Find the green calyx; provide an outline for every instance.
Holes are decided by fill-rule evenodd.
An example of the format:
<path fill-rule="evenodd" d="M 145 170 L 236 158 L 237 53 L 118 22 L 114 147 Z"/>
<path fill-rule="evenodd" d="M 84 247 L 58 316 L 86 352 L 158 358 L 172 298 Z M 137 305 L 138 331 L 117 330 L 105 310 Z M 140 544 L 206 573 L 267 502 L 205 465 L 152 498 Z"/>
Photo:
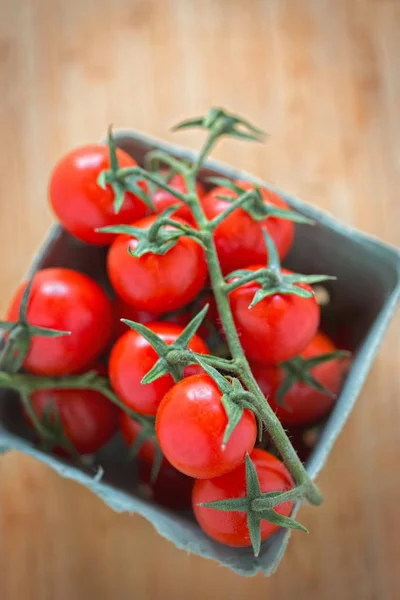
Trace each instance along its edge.
<path fill-rule="evenodd" d="M 19 312 L 18 321 L 12 322 L 4 321 L 0 321 L 0 328 L 9 333 L 0 357 L 0 366 L 3 371 L 15 373 L 21 368 L 30 348 L 32 338 L 35 336 L 46 337 L 60 337 L 70 335 L 71 331 L 65 331 L 29 324 L 27 318 L 27 313 L 34 277 L 32 277 L 29 281 L 24 291 L 21 301 Z"/>
<path fill-rule="evenodd" d="M 219 186 L 225 187 L 233 191 L 237 196 L 236 198 L 228 195 L 219 195 L 216 197 L 236 205 L 235 209 L 240 206 L 256 221 L 262 221 L 270 217 L 284 219 L 299 223 L 313 225 L 314 221 L 306 217 L 295 211 L 288 209 L 282 209 L 275 206 L 264 201 L 260 188 L 254 184 L 254 189 L 250 190 L 246 190 L 238 184 L 228 179 L 220 177 L 212 177 L 208 178 L 209 182 Z M 223 218 L 226 218 L 227 215 L 224 211 Z M 228 214 L 233 211 L 228 210 Z"/>
<path fill-rule="evenodd" d="M 128 253 L 132 256 L 138 258 L 147 253 L 151 253 L 159 255 L 164 255 L 176 245 L 182 236 L 186 236 L 194 239 L 202 245 L 201 234 L 188 225 L 181 223 L 170 218 L 177 209 L 177 204 L 170 207 L 157 217 L 148 229 L 127 225 L 119 225 L 105 227 L 95 230 L 101 233 L 111 233 L 128 235 L 139 241 L 134 249 L 128 248 Z"/>
<path fill-rule="evenodd" d="M 112 189 L 114 193 L 114 210 L 117 215 L 120 211 L 124 202 L 126 192 L 131 192 L 141 200 L 154 212 L 154 207 L 150 197 L 143 188 L 143 178 L 140 177 L 140 172 L 137 174 L 134 169 L 120 169 L 117 155 L 115 142 L 112 133 L 112 128 L 110 127 L 108 133 L 108 144 L 110 159 L 110 169 L 102 171 L 98 178 L 97 183 L 103 190 L 109 185 Z"/>
<path fill-rule="evenodd" d="M 246 513 L 247 517 L 247 524 L 255 557 L 259 555 L 261 547 L 261 521 L 265 520 L 284 528 L 297 529 L 308 532 L 306 528 L 294 519 L 281 515 L 273 509 L 284 502 L 300 500 L 304 497 L 304 489 L 300 486 L 285 492 L 279 491 L 264 493 L 261 492 L 260 485 L 256 469 L 249 455 L 247 453 L 245 466 L 246 472 L 246 496 L 244 497 L 202 503 L 201 506 L 227 512 L 239 512 Z"/>
<path fill-rule="evenodd" d="M 215 107 L 210 109 L 204 117 L 198 117 L 182 121 L 172 128 L 176 131 L 189 128 L 201 128 L 207 130 L 214 136 L 222 137 L 223 136 L 228 136 L 245 140 L 257 141 L 262 142 L 266 136 L 265 132 L 256 127 L 247 120 L 237 115 L 231 113 L 219 107 Z"/>
<path fill-rule="evenodd" d="M 291 295 L 295 295 L 304 298 L 312 298 L 315 292 L 307 290 L 297 284 L 302 283 L 310 284 L 335 279 L 335 277 L 324 275 L 308 275 L 295 273 L 291 274 L 286 274 L 282 272 L 279 256 L 275 245 L 266 228 L 263 228 L 263 233 L 266 244 L 268 255 L 268 263 L 267 267 L 254 271 L 243 269 L 237 270 L 229 274 L 226 279 L 234 279 L 236 280 L 227 284 L 228 293 L 246 283 L 253 282 L 259 283 L 261 287 L 256 291 L 249 308 L 253 307 L 265 298 L 276 294 Z"/>
<path fill-rule="evenodd" d="M 262 435 L 263 426 L 261 417 L 254 405 L 254 397 L 250 392 L 244 389 L 242 384 L 238 378 L 232 377 L 225 377 L 205 360 L 202 356 L 196 354 L 196 360 L 206 373 L 214 380 L 222 394 L 221 399 L 228 421 L 224 434 L 222 444 L 222 448 L 224 449 L 237 425 L 238 425 L 243 415 L 244 410 L 248 409 L 253 412 L 257 420 L 260 440 Z"/>
<path fill-rule="evenodd" d="M 343 350 L 339 350 L 331 352 L 318 355 L 307 359 L 300 356 L 295 357 L 291 360 L 280 363 L 279 367 L 283 370 L 284 376 L 282 382 L 275 395 L 277 404 L 290 411 L 290 407 L 285 405 L 285 396 L 296 383 L 303 383 L 336 400 L 336 394 L 321 384 L 312 374 L 312 370 L 322 364 L 328 362 L 351 356 L 350 352 Z"/>
<path fill-rule="evenodd" d="M 121 320 L 127 325 L 145 338 L 158 354 L 159 358 L 155 364 L 142 380 L 141 384 L 148 384 L 156 380 L 166 374 L 171 374 L 176 382 L 183 378 L 183 368 L 190 364 L 196 364 L 198 361 L 197 356 L 188 349 L 191 340 L 197 331 L 204 319 L 208 309 L 207 304 L 189 323 L 172 345 L 168 345 L 156 334 L 143 324 L 124 319 Z"/>
<path fill-rule="evenodd" d="M 200 244 L 202 244 L 201 234 L 197 231 L 188 225 L 181 223 L 170 218 L 179 207 L 175 205 L 166 209 L 163 213 L 158 216 L 148 229 L 145 229 L 131 225 L 114 225 L 109 227 L 105 227 L 95 230 L 101 233 L 114 233 L 128 235 L 139 241 L 134 249 L 128 248 L 128 254 L 138 258 L 150 252 L 154 254 L 164 255 L 176 245 L 182 236 L 190 237 L 195 240 Z"/>

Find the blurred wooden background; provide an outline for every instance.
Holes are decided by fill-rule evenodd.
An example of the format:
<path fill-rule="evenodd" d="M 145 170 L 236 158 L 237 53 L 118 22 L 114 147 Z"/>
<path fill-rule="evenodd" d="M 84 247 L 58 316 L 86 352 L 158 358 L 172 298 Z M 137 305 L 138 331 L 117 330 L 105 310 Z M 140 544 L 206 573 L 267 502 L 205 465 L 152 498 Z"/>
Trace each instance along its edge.
<path fill-rule="evenodd" d="M 337 215 L 341 219 L 395 244 L 400 242 L 400 35 L 400 2 L 395 0 L 77 0 L 0 0 L 0 187 L 0 241 L 1 245 L 0 306 L 2 311 L 52 220 L 46 201 L 47 176 L 56 159 L 70 147 L 102 137 L 108 124 L 133 127 L 172 140 L 169 127 L 181 118 L 204 112 L 210 105 L 219 104 L 245 114 L 272 134 L 266 147 L 224 142 L 216 156 L 266 178 Z M 159 537 L 141 517 L 114 514 L 87 491 L 62 479 L 35 461 L 13 453 L 0 459 L 0 600 L 172 600 L 251 597 L 308 600 L 395 600 L 400 594 L 399 498 L 400 344 L 398 315 L 386 338 L 357 405 L 319 480 L 327 502 L 319 509 L 303 508 L 301 516 L 311 535 L 295 534 L 278 573 L 270 581 L 260 576 L 248 581 L 206 560 L 184 554 Z M 192 147 L 199 143 L 198 135 L 186 133 L 174 138 Z"/>

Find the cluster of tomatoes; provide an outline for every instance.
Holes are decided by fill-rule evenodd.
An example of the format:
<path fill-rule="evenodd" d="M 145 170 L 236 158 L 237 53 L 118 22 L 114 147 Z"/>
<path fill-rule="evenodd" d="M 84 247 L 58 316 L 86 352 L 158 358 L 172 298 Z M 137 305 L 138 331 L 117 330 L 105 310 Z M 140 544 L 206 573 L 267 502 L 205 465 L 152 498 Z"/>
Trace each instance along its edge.
<path fill-rule="evenodd" d="M 209 283 L 204 249 L 192 238 L 184 235 L 164 254 L 131 255 L 140 242 L 127 233 L 102 233 L 101 228 L 124 224 L 147 230 L 159 215 L 150 213 L 147 205 L 131 191 L 126 191 L 119 213 L 114 211 L 114 190 L 108 185 L 103 188 L 97 183 L 100 173 L 111 168 L 108 146 L 99 144 L 81 147 L 62 158 L 52 173 L 49 189 L 50 203 L 62 226 L 86 244 L 108 245 L 107 272 L 116 296 L 110 299 L 100 285 L 85 274 L 66 268 L 41 269 L 34 277 L 27 312 L 29 324 L 71 332 L 69 336 L 55 338 L 34 336 L 23 365 L 24 371 L 39 376 L 65 377 L 94 369 L 108 377 L 113 390 L 127 410 L 123 411 L 98 391 L 87 389 L 42 389 L 31 394 L 32 408 L 41 419 L 51 404 L 68 439 L 79 454 L 96 453 L 119 429 L 129 447 L 141 442 L 137 455 L 140 479 L 149 485 L 155 500 L 180 510 L 191 506 L 200 525 L 212 538 L 234 547 L 251 545 L 244 512 L 220 512 L 201 505 L 207 502 L 246 495 L 245 457 L 248 452 L 257 472 L 261 492 L 289 490 L 294 482 L 282 462 L 263 448 L 256 448 L 257 424 L 253 412 L 246 408 L 227 443 L 223 444 L 227 418 L 218 384 L 196 363 L 185 367 L 180 382 L 167 372 L 147 385 L 141 381 L 159 360 L 159 354 L 145 336 L 121 322 L 121 318 L 143 324 L 168 346 L 175 344 L 198 309 L 209 303 L 207 317 L 186 347 L 197 355 L 209 355 L 208 338 L 216 334 L 224 345 L 223 325 Z M 320 388 L 294 377 L 289 362 L 296 357 L 298 370 L 308 359 L 335 351 L 334 343 L 319 331 L 320 309 L 314 296 L 272 294 L 249 308 L 260 283 L 249 281 L 230 291 L 229 302 L 237 330 L 255 379 L 285 427 L 312 425 L 329 411 L 342 382 L 343 372 L 340 360 L 311 363 L 307 374 Z M 266 226 L 282 260 L 288 252 L 294 239 L 294 223 L 289 219 L 272 217 L 257 221 L 243 208 L 238 208 L 216 227 L 214 240 L 223 275 L 244 268 L 251 273 L 267 265 L 267 253 L 262 229 Z M 196 189 L 205 214 L 211 220 L 224 211 L 237 193 L 230 188 L 216 187 L 207 193 L 199 181 Z M 152 202 L 158 214 L 173 205 L 178 205 L 172 219 L 197 227 L 189 207 L 163 189 L 151 190 Z M 8 320 L 18 321 L 25 284 L 17 291 L 8 313 Z M 285 201 L 271 191 L 261 190 L 263 202 L 285 211 Z M 132 412 L 155 422 L 156 436 L 143 437 L 143 421 L 132 418 Z M 158 445 L 164 455 L 157 481 L 151 481 L 151 472 Z M 119 168 L 135 167 L 136 163 L 128 154 L 117 148 Z M 169 186 L 186 194 L 186 183 L 177 173 L 168 180 Z M 263 540 L 277 530 L 277 525 L 262 520 L 261 535 Z M 287 502 L 276 507 L 278 514 L 289 515 L 293 504 Z M 277 397 L 289 374 L 293 378 L 281 397 Z M 242 189 L 252 189 L 250 183 L 240 182 Z M 311 292 L 309 284 L 299 283 L 299 287 Z M 144 181 L 141 189 L 151 192 Z"/>

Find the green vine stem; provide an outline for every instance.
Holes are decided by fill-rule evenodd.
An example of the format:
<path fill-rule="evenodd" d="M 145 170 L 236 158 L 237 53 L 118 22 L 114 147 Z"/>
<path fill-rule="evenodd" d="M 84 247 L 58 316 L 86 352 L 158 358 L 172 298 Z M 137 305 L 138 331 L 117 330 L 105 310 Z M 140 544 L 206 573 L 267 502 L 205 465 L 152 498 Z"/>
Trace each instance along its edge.
<path fill-rule="evenodd" d="M 304 466 L 300 460 L 279 420 L 267 402 L 252 373 L 241 345 L 232 314 L 229 301 L 230 285 L 225 283 L 219 262 L 213 237 L 213 232 L 224 216 L 219 216 L 216 221 L 209 221 L 204 212 L 196 191 L 196 178 L 205 159 L 222 136 L 227 135 L 244 139 L 260 139 L 260 132 L 245 122 L 218 109 L 212 109 L 206 117 L 192 120 L 182 124 L 176 128 L 195 126 L 206 128 L 209 132 L 207 139 L 195 162 L 191 166 L 181 165 L 180 170 L 187 183 L 187 196 L 175 190 L 153 173 L 148 173 L 140 168 L 126 170 L 127 175 L 145 178 L 164 189 L 189 206 L 197 223 L 198 229 L 206 255 L 211 283 L 229 348 L 233 359 L 229 361 L 213 358 L 206 358 L 211 366 L 235 373 L 253 396 L 253 405 L 262 420 L 296 483 L 304 491 L 303 496 L 311 503 L 318 506 L 323 500 L 316 486 L 310 479 Z M 242 196 L 227 211 L 231 212 L 245 201 Z M 161 162 L 163 155 L 158 151 L 157 157 Z M 250 198 L 252 194 L 247 192 L 246 199 Z M 166 163 L 170 162 L 166 154 Z M 244 125 L 245 129 L 238 129 Z M 123 176 L 122 169 L 119 176 Z"/>
<path fill-rule="evenodd" d="M 35 414 L 32 414 L 32 408 L 29 399 L 30 394 L 43 389 L 79 389 L 96 391 L 102 394 L 127 414 L 128 416 L 142 425 L 148 425 L 151 420 L 151 418 L 140 415 L 127 407 L 118 397 L 113 391 L 107 378 L 98 375 L 96 371 L 91 371 L 84 374 L 58 377 L 52 377 L 31 375 L 26 373 L 8 373 L 0 371 L 0 387 L 11 389 L 20 394 L 23 403 L 33 423 L 39 434 L 42 434 L 40 423 Z"/>
<path fill-rule="evenodd" d="M 322 498 L 316 486 L 311 480 L 278 419 L 266 400 L 253 375 L 242 348 L 230 307 L 229 294 L 239 283 L 226 283 L 221 270 L 213 237 L 215 228 L 227 215 L 247 201 L 255 201 L 259 195 L 257 190 L 244 192 L 220 215 L 213 220 L 208 220 L 197 195 L 196 180 L 204 161 L 221 137 L 227 136 L 248 140 L 261 141 L 263 133 L 246 121 L 215 107 L 209 111 L 205 117 L 200 117 L 180 123 L 175 129 L 183 129 L 189 127 L 199 127 L 208 130 L 207 139 L 197 158 L 193 164 L 180 163 L 161 151 L 151 153 L 155 158 L 158 166 L 163 162 L 170 166 L 174 161 L 174 168 L 183 175 L 186 183 L 187 193 L 175 190 L 161 177 L 140 167 L 119 169 L 117 173 L 118 181 L 130 180 L 136 184 L 144 179 L 165 190 L 189 207 L 197 224 L 197 230 L 191 230 L 175 225 L 175 233 L 160 228 L 165 225 L 174 225 L 171 216 L 172 208 L 168 209 L 166 217 L 162 213 L 152 227 L 153 240 L 149 240 L 149 232 L 135 232 L 132 228 L 131 234 L 140 239 L 141 253 L 148 252 L 165 253 L 178 239 L 176 232 L 180 231 L 180 235 L 189 235 L 198 241 L 204 248 L 209 270 L 209 274 L 221 321 L 232 358 L 229 361 L 215 357 L 200 357 L 211 367 L 233 373 L 240 379 L 252 396 L 252 407 L 257 417 L 261 419 L 299 488 L 304 491 L 303 496 L 316 506 L 322 502 Z M 300 275 L 282 276 L 272 264 L 265 274 L 263 270 L 257 274 L 285 287 L 285 291 L 299 294 L 300 290 L 293 284 L 299 280 Z M 184 365 L 187 360 L 187 352 L 179 348 L 174 356 L 168 355 L 170 366 L 175 361 Z M 102 230 L 117 233 L 127 230 L 122 225 Z M 112 176 L 112 172 L 102 172 L 100 177 L 109 180 Z M 275 251 L 270 248 L 269 236 L 265 235 L 269 255 Z M 159 366 L 156 373 L 152 373 L 152 378 L 159 376 Z M 257 277 L 254 272 L 249 278 Z M 148 375 L 142 382 L 148 382 Z M 110 154 L 115 150 L 110 146 Z M 321 276 L 315 276 L 320 282 Z M 291 214 L 285 218 L 293 218 Z M 140 255 L 135 251 L 135 257 Z"/>
<path fill-rule="evenodd" d="M 285 463 L 299 486 L 303 485 L 305 497 L 313 504 L 317 505 L 322 502 L 322 498 L 316 486 L 311 480 L 283 428 L 280 422 L 266 400 L 253 375 L 242 348 L 231 311 L 227 287 L 224 282 L 224 278 L 220 266 L 213 237 L 213 226 L 205 215 L 196 192 L 196 178 L 201 162 L 217 141 L 220 135 L 212 133 L 193 168 L 185 175 L 189 192 L 187 202 L 191 209 L 198 225 L 202 232 L 211 283 L 226 337 L 233 359 L 233 364 L 236 372 L 249 391 L 253 394 L 257 409 L 266 427 Z"/>

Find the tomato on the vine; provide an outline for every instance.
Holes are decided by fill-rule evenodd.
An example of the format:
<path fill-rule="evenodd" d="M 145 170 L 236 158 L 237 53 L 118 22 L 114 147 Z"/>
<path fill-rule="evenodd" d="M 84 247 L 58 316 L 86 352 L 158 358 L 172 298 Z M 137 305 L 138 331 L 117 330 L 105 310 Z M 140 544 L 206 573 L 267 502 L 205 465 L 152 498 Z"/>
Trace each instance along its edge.
<path fill-rule="evenodd" d="M 152 475 L 152 469 L 156 454 L 155 442 L 151 439 L 147 439 L 142 444 L 138 452 L 137 456 L 139 460 L 138 469 L 139 481 L 147 486 L 153 500 L 160 505 L 177 510 L 183 510 L 191 508 L 191 498 L 194 480 L 190 478 L 178 471 L 164 458 L 163 459 L 157 477 L 153 482 Z M 122 435 L 128 446 L 132 446 L 137 439 L 142 429 L 141 425 L 129 417 L 126 413 L 122 412 L 120 418 L 120 426 Z"/>
<path fill-rule="evenodd" d="M 290 220 L 274 217 L 269 217 L 260 221 L 254 220 L 252 216 L 242 208 L 239 207 L 218 225 L 214 233 L 214 239 L 222 270 L 226 274 L 240 268 L 246 267 L 251 264 L 266 263 L 267 259 L 267 254 L 265 242 L 263 235 L 263 228 L 266 227 L 274 242 L 281 260 L 285 257 L 291 247 L 294 236 L 294 223 Z M 229 207 L 230 202 L 217 196 L 237 197 L 237 193 L 227 187 L 218 187 L 211 190 L 207 196 L 201 201 L 207 217 L 213 219 Z M 260 189 L 265 204 L 281 209 L 289 209 L 287 203 L 279 196 L 270 190 Z M 238 181 L 237 184 L 246 191 L 254 189 L 254 184 L 244 181 Z"/>
<path fill-rule="evenodd" d="M 166 313 L 180 308 L 192 301 L 204 286 L 207 275 L 207 264 L 205 258 L 204 251 L 196 241 L 187 236 L 180 237 L 175 246 L 162 255 L 148 252 L 139 257 L 130 256 L 128 249 L 134 250 L 138 243 L 136 239 L 122 233 L 112 244 L 108 253 L 107 266 L 109 277 L 117 293 L 129 304 L 139 310 L 161 313 Z M 135 227 L 147 229 L 153 224 L 157 216 L 151 216 L 134 223 Z M 185 223 L 179 219 L 173 219 L 178 222 Z"/>
<path fill-rule="evenodd" d="M 258 384 L 283 425 L 287 426 L 302 425 L 308 425 L 318 420 L 327 414 L 334 404 L 334 398 L 301 381 L 296 381 L 290 389 L 284 395 L 281 402 L 277 400 L 276 394 L 285 377 L 285 370 L 279 365 L 264 365 L 253 363 L 251 367 Z M 342 360 L 337 359 L 321 363 L 310 370 L 310 374 L 314 378 L 330 392 L 335 395 L 339 392 L 343 377 Z M 334 352 L 338 349 L 324 333 L 318 332 L 300 355 L 304 360 L 323 354 Z"/>
<path fill-rule="evenodd" d="M 106 347 L 112 335 L 114 321 L 112 305 L 102 288 L 88 276 L 68 268 L 46 268 L 35 274 L 27 311 L 27 319 L 29 324 L 72 332 L 69 336 L 53 338 L 34 336 L 28 353 L 23 365 L 26 370 L 39 375 L 60 376 L 79 372 L 91 364 Z M 28 282 L 24 282 L 18 289 L 13 299 L 7 315 L 8 320 L 17 322 L 21 300 Z"/>
<path fill-rule="evenodd" d="M 79 454 L 90 454 L 96 452 L 109 441 L 117 430 L 119 409 L 98 391 L 83 389 L 56 389 L 44 389 L 33 392 L 30 397 L 32 406 L 37 416 L 41 419 L 46 415 L 50 426 L 56 419 L 60 421 L 64 435 Z"/>
<path fill-rule="evenodd" d="M 266 297 L 250 308 L 251 303 L 256 292 L 262 286 L 256 281 L 244 284 L 230 292 L 229 297 L 231 308 L 242 346 L 248 359 L 255 362 L 264 363 L 277 363 L 285 361 L 301 353 L 318 330 L 320 315 L 320 309 L 314 297 L 303 298 L 293 294 L 285 294 L 277 293 Z M 259 265 L 245 267 L 250 271 L 256 271 L 264 267 Z M 305 283 L 294 284 L 311 292 L 311 287 Z M 282 269 L 282 274 L 291 274 L 288 270 Z"/>
<path fill-rule="evenodd" d="M 199 478 L 209 478 L 218 476 L 233 469 L 243 461 L 247 452 L 251 452 L 255 444 L 257 433 L 256 421 L 253 413 L 246 409 L 224 448 L 223 441 L 228 419 L 225 409 L 221 400 L 222 394 L 217 385 L 209 375 L 201 374 L 186 378 L 174 385 L 164 397 L 158 409 L 156 417 L 156 433 L 161 448 L 168 461 L 177 469 L 190 477 Z"/>
<path fill-rule="evenodd" d="M 146 415 L 155 415 L 162 398 L 173 385 L 173 379 L 170 374 L 166 374 L 149 384 L 142 384 L 141 380 L 155 364 L 159 358 L 157 352 L 143 336 L 135 331 L 131 330 L 124 334 L 116 343 L 111 352 L 109 363 L 109 375 L 112 386 L 116 393 L 125 404 L 134 411 Z M 148 328 L 155 333 L 168 345 L 172 345 L 183 331 L 185 327 L 170 323 L 161 322 L 148 324 Z M 202 354 L 209 354 L 206 343 L 198 336 L 194 335 L 189 344 L 188 348 L 194 352 Z M 186 366 L 183 373 L 187 376 L 201 372 L 201 367 L 197 364 Z"/>
<path fill-rule="evenodd" d="M 178 205 L 179 207 L 173 215 L 183 219 L 195 227 L 196 223 L 190 208 L 187 205 L 178 199 L 171 193 L 159 187 L 152 196 L 152 201 L 157 213 L 161 213 L 171 206 Z M 176 173 L 167 182 L 169 186 L 182 193 L 187 194 L 187 186 L 184 178 L 180 173 Z M 204 197 L 205 191 L 201 183 L 197 181 L 196 186 L 197 194 L 200 200 Z M 161 176 L 163 176 L 163 172 L 161 172 Z"/>
<path fill-rule="evenodd" d="M 86 243 L 98 245 L 108 245 L 115 239 L 116 235 L 96 232 L 97 228 L 121 224 L 128 224 L 143 217 L 147 211 L 146 205 L 136 196 L 130 192 L 125 192 L 124 202 L 118 214 L 114 211 L 114 192 L 108 184 L 105 190 L 96 183 L 101 171 L 110 169 L 110 159 L 108 146 L 104 144 L 90 144 L 73 149 L 61 159 L 55 167 L 50 178 L 49 191 L 49 197 L 50 203 L 58 219 L 64 227 L 73 235 Z M 137 165 L 136 161 L 121 149 L 117 148 L 116 153 L 120 168 L 131 168 Z M 146 191 L 147 186 L 144 182 L 139 185 Z"/>
<path fill-rule="evenodd" d="M 243 462 L 234 470 L 219 477 L 196 481 L 193 491 L 192 502 L 194 514 L 201 528 L 213 539 L 228 546 L 237 547 L 251 547 L 251 541 L 247 523 L 247 516 L 245 512 L 221 511 L 209 507 L 201 506 L 202 503 L 246 497 L 246 484 L 245 465 Z M 250 455 L 258 476 L 261 492 L 287 491 L 293 487 L 293 482 L 291 476 L 282 462 L 271 454 L 261 449 L 255 449 Z M 270 536 L 280 527 L 263 519 L 260 526 L 262 542 Z M 275 507 L 275 511 L 284 516 L 289 516 L 293 507 L 293 503 L 288 501 Z"/>

